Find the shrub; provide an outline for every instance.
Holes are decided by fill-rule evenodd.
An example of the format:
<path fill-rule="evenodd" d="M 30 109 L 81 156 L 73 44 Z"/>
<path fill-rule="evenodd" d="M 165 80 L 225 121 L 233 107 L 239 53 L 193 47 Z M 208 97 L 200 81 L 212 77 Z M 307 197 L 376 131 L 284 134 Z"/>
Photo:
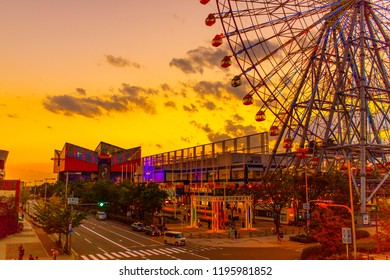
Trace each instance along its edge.
<path fill-rule="evenodd" d="M 359 242 L 357 242 L 357 251 L 360 253 L 373 253 L 377 251 L 377 249 L 376 242 L 373 240 L 359 240 Z"/>
<path fill-rule="evenodd" d="M 289 240 L 292 241 L 303 243 L 313 243 L 317 242 L 316 240 L 311 237 L 304 234 L 299 234 L 301 235 L 291 236 L 290 235 Z"/>
<path fill-rule="evenodd" d="M 320 260 L 324 258 L 324 252 L 323 245 L 319 244 L 304 248 L 301 254 L 301 259 L 304 260 Z"/>
<path fill-rule="evenodd" d="M 368 231 L 364 230 L 356 230 L 356 239 L 368 238 L 370 237 L 370 233 Z"/>

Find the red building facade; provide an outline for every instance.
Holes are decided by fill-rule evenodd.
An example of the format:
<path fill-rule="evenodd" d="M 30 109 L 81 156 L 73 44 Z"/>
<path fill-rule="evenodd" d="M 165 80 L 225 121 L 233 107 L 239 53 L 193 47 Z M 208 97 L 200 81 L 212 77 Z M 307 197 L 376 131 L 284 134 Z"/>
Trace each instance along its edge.
<path fill-rule="evenodd" d="M 65 144 L 62 150 L 55 150 L 54 157 L 54 173 L 57 173 L 59 181 L 74 180 L 108 180 L 116 182 L 120 182 L 124 180 L 134 180 L 135 175 L 140 167 L 141 159 L 141 147 L 137 147 L 129 149 L 124 149 L 104 142 L 100 142 L 96 149 L 92 150 L 68 143 Z"/>

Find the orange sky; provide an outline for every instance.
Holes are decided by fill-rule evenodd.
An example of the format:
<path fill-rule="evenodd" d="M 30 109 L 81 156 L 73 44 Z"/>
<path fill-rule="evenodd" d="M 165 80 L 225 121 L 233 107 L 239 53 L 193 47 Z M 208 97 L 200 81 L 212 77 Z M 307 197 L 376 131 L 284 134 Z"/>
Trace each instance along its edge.
<path fill-rule="evenodd" d="M 211 47 L 211 40 L 215 34 L 222 33 L 222 26 L 218 23 L 208 28 L 203 22 L 210 12 L 216 11 L 215 4 L 202 5 L 196 0 L 191 1 L 175 0 L 168 1 L 150 0 L 146 6 L 143 1 L 111 0 L 56 1 L 44 0 L 17 0 L 0 4 L 2 15 L 0 19 L 1 52 L 0 95 L 0 121 L 2 130 L 0 148 L 9 152 L 6 168 L 6 179 L 20 179 L 27 182 L 53 177 L 51 160 L 55 149 L 60 149 L 68 142 L 94 150 L 101 140 L 123 148 L 142 146 L 144 156 L 215 141 L 265 131 L 254 119 L 258 106 L 244 107 L 241 100 L 248 88 L 244 86 L 237 88 L 230 87 L 230 80 L 238 71 L 234 66 L 228 69 L 220 68 L 219 61 L 228 53 L 226 41 L 220 48 Z"/>

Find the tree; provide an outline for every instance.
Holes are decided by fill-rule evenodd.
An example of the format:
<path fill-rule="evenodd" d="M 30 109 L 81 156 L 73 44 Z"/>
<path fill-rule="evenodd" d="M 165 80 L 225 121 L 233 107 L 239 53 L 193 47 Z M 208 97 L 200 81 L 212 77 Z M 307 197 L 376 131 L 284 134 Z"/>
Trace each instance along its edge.
<path fill-rule="evenodd" d="M 64 233 L 66 239 L 65 240 L 65 244 L 63 247 L 65 253 L 69 253 L 68 248 L 69 241 L 70 225 L 74 228 L 79 226 L 87 214 L 85 212 L 74 210 L 59 199 L 52 199 L 47 203 L 39 203 L 35 205 L 35 214 L 40 227 L 47 233 L 51 234 L 56 232 L 58 235 L 58 244 L 62 247 L 61 237 Z"/>
<path fill-rule="evenodd" d="M 168 194 L 166 191 L 159 189 L 158 185 L 151 183 L 153 184 L 148 184 L 143 190 L 142 195 L 141 193 L 142 208 L 144 212 L 152 214 L 159 213 L 162 209 L 163 202 L 167 197 L 168 199 Z"/>
<path fill-rule="evenodd" d="M 261 200 L 261 204 L 270 210 L 273 214 L 274 221 L 276 234 L 279 235 L 280 227 L 280 221 L 281 213 L 283 208 L 288 207 L 292 200 L 296 196 L 297 184 L 297 180 L 295 175 L 287 172 L 276 172 L 271 174 L 264 178 L 263 182 L 257 187 L 258 196 Z"/>
<path fill-rule="evenodd" d="M 342 236 L 341 232 L 343 227 L 350 227 L 351 221 L 345 219 L 341 216 L 341 212 L 348 212 L 344 209 L 338 209 L 322 208 L 317 206 L 311 214 L 310 227 L 310 236 L 319 242 L 323 247 L 323 255 L 318 257 L 322 258 L 327 257 L 331 255 L 336 254 L 343 250 Z"/>
<path fill-rule="evenodd" d="M 374 235 L 374 239 L 376 243 L 377 249 L 380 252 L 390 251 L 390 207 L 386 206 L 382 206 L 381 209 L 382 219 L 379 225 L 380 225 L 380 231 Z"/>

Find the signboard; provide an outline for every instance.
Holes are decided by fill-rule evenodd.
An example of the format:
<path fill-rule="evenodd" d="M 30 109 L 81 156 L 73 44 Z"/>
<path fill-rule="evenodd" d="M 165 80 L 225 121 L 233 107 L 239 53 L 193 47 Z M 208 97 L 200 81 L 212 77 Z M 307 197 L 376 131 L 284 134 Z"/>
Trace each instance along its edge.
<path fill-rule="evenodd" d="M 303 203 L 303 209 L 305 210 L 309 210 L 310 208 L 310 204 L 308 203 Z"/>
<path fill-rule="evenodd" d="M 77 198 L 74 197 L 70 197 L 72 198 L 68 198 L 68 204 L 70 205 L 74 205 L 78 204 L 78 198 L 76 197 Z"/>
<path fill-rule="evenodd" d="M 350 244 L 352 243 L 351 238 L 351 228 L 342 228 L 342 240 L 344 244 L 346 244 L 344 243 Z"/>

